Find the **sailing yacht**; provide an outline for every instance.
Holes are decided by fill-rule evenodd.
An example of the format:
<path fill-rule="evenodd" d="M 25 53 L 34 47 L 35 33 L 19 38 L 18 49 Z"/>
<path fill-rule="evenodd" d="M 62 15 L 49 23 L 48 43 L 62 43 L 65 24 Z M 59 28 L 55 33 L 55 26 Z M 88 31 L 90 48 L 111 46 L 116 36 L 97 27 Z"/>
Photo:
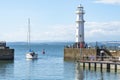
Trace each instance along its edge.
<path fill-rule="evenodd" d="M 31 48 L 30 43 L 30 19 L 28 19 L 28 44 L 29 52 L 26 53 L 26 58 L 29 59 L 37 59 L 38 58 L 38 54 L 34 52 Z"/>

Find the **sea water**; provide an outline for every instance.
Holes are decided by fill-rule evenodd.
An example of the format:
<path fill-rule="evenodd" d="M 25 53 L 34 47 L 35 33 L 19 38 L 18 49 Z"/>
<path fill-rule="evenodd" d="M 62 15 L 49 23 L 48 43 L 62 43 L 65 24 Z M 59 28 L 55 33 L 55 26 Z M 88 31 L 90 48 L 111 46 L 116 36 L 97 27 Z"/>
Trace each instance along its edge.
<path fill-rule="evenodd" d="M 120 80 L 120 73 L 111 72 L 103 71 L 103 72 L 91 70 L 79 68 L 76 67 L 76 63 L 74 62 L 69 61 L 65 61 L 64 62 L 63 57 L 64 46 L 69 43 L 33 43 L 32 42 L 31 47 L 37 54 L 38 52 L 39 57 L 38 59 L 32 60 L 27 60 L 25 57 L 26 52 L 27 54 L 28 48 L 28 47 L 26 43 L 9 43 L 7 44 L 10 48 L 14 48 L 15 50 L 15 57 L 14 61 L 0 61 L 0 80 Z M 42 53 L 43 49 L 45 50 L 45 54 Z"/>

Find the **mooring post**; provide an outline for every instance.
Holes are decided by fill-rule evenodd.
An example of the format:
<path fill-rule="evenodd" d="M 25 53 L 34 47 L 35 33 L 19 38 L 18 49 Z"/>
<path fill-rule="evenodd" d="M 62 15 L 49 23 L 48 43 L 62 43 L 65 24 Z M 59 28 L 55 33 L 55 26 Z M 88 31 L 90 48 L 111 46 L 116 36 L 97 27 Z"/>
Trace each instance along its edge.
<path fill-rule="evenodd" d="M 110 72 L 110 63 L 107 63 L 107 72 Z"/>
<path fill-rule="evenodd" d="M 100 63 L 101 73 L 102 71 L 102 67 L 103 69 L 102 63 Z"/>
<path fill-rule="evenodd" d="M 88 62 L 89 66 L 89 71 L 91 68 L 91 64 L 92 63 Z"/>
<path fill-rule="evenodd" d="M 83 62 L 83 69 L 85 69 L 85 62 Z"/>
<path fill-rule="evenodd" d="M 117 64 L 115 64 L 115 72 L 117 72 Z"/>
<path fill-rule="evenodd" d="M 94 66 L 96 72 L 96 63 L 94 63 Z"/>

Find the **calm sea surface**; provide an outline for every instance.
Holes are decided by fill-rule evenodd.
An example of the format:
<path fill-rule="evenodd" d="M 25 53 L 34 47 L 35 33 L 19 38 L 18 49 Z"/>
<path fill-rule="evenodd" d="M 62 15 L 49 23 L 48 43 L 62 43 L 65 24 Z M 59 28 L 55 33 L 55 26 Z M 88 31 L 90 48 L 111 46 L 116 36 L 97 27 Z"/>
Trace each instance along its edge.
<path fill-rule="evenodd" d="M 98 71 L 100 70 L 97 71 L 85 69 L 86 70 L 80 69 L 79 70 L 76 66 L 76 63 L 72 62 L 64 61 L 63 58 L 63 53 L 64 45 L 66 45 L 66 43 L 37 43 L 31 44 L 32 49 L 39 54 L 39 59 L 35 60 L 26 60 L 25 58 L 25 54 L 27 51 L 27 47 L 25 43 L 8 43 L 7 45 L 15 49 L 15 60 L 13 61 L 0 61 L 0 80 L 120 80 L 120 73 L 110 72 L 106 72 L 106 70 L 102 72 Z M 46 54 L 44 55 L 42 54 L 42 50 L 45 49 Z"/>

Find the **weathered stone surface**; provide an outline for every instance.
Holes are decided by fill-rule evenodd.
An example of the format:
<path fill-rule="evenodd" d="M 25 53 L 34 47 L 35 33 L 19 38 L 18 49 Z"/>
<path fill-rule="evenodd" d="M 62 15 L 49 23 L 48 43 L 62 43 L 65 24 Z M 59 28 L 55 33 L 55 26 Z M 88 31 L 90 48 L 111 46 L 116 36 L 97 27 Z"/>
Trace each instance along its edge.
<path fill-rule="evenodd" d="M 64 48 L 64 60 L 77 60 L 81 58 L 82 56 L 82 58 L 85 57 L 85 58 L 92 55 L 95 56 L 96 56 L 96 49 L 91 49 L 85 48 L 81 48 L 81 51 L 80 48 Z"/>
<path fill-rule="evenodd" d="M 0 60 L 14 60 L 14 49 L 4 48 L 6 49 L 0 49 Z"/>

